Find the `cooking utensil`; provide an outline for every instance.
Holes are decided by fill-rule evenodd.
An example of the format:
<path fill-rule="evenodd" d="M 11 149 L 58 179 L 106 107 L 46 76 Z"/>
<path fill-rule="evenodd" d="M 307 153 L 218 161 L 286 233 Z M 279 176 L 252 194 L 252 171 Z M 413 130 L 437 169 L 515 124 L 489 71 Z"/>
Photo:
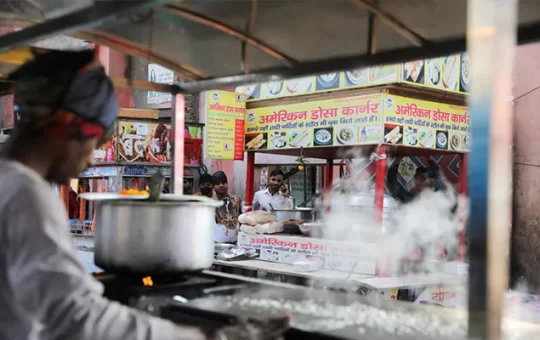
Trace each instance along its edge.
<path fill-rule="evenodd" d="M 148 200 L 153 202 L 157 202 L 158 201 L 163 190 L 165 179 L 165 178 L 160 171 L 158 171 L 152 175 L 149 182 L 149 195 Z"/>
<path fill-rule="evenodd" d="M 297 207 L 296 209 L 273 209 L 270 211 L 276 215 L 276 220 L 279 222 L 293 220 L 316 221 L 317 212 L 315 209 L 309 208 L 301 208 Z"/>
<path fill-rule="evenodd" d="M 299 224 L 298 226 L 300 231 L 303 235 L 314 236 L 319 236 L 322 232 L 324 225 L 323 223 L 313 222 L 306 222 L 308 223 Z"/>
<path fill-rule="evenodd" d="M 215 208 L 224 203 L 203 197 L 162 194 L 158 201 L 119 199 L 98 201 L 96 214 L 95 247 L 95 262 L 99 267 L 112 272 L 123 272 L 147 275 L 201 270 L 211 267 L 214 255 L 214 238 Z"/>
<path fill-rule="evenodd" d="M 234 246 L 233 244 L 225 243 L 214 243 L 214 252 L 215 254 L 221 252 L 221 251 L 233 248 Z"/>

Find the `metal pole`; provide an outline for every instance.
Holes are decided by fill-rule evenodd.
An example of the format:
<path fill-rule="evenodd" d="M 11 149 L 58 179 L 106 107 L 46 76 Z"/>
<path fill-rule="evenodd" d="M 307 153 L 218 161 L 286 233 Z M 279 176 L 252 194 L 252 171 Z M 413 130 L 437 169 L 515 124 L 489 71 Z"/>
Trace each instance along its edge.
<path fill-rule="evenodd" d="M 376 53 L 376 49 L 378 33 L 378 27 L 377 16 L 378 15 L 373 12 L 369 12 L 368 23 L 368 41 L 367 50 L 369 55 L 373 55 Z M 378 6 L 378 0 L 374 0 L 373 3 L 374 6 Z"/>
<path fill-rule="evenodd" d="M 183 194 L 184 159 L 184 141 L 185 103 L 183 94 L 173 95 L 172 107 L 173 111 L 172 116 L 172 125 L 173 137 L 172 146 L 171 179 L 171 184 L 172 192 L 176 194 Z"/>
<path fill-rule="evenodd" d="M 246 190 L 245 207 L 244 211 L 251 211 L 253 202 L 254 192 L 254 182 L 255 160 L 255 152 L 248 152 L 247 155 L 246 181 Z"/>
<path fill-rule="evenodd" d="M 383 217 L 384 201 L 385 188 L 387 168 L 386 167 L 386 146 L 382 145 L 377 147 L 377 156 L 378 156 L 375 160 L 376 164 L 375 177 L 375 205 L 376 221 L 382 226 Z"/>
<path fill-rule="evenodd" d="M 469 246 L 470 256 L 469 279 L 469 337 L 498 340 L 501 336 L 501 324 L 504 292 L 508 289 L 508 262 L 509 250 L 511 194 L 512 154 L 510 147 L 512 142 L 512 111 L 509 99 L 512 88 L 512 70 L 516 39 L 517 0 L 470 0 L 468 4 L 468 25 L 467 34 L 468 48 L 472 62 L 472 85 L 469 99 L 472 121 L 472 150 L 469 168 L 469 188 L 471 203 L 471 215 L 469 221 Z"/>

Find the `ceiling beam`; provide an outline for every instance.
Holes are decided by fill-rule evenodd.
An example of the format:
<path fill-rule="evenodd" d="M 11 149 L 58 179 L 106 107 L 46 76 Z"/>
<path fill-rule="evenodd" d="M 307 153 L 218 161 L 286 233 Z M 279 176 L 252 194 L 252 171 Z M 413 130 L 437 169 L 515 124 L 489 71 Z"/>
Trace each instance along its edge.
<path fill-rule="evenodd" d="M 172 71 L 178 72 L 185 76 L 191 80 L 195 80 L 205 78 L 205 76 L 202 72 L 195 68 L 172 60 L 154 51 L 148 49 L 148 46 L 143 45 L 109 33 L 97 30 L 90 31 L 86 31 L 73 34 L 72 36 L 94 42 L 101 45 L 109 47 L 125 54 L 139 57 L 147 59 L 148 61 L 156 63 Z"/>
<path fill-rule="evenodd" d="M 0 53 L 21 47 L 62 34 L 69 34 L 103 24 L 104 21 L 111 20 L 124 13 L 143 8 L 157 6 L 162 4 L 166 1 L 160 0 L 133 0 L 129 1 L 96 1 L 93 6 L 56 18 L 48 20 L 15 32 L 0 36 Z"/>
<path fill-rule="evenodd" d="M 252 36 L 238 30 L 230 26 L 215 19 L 209 17 L 201 13 L 183 7 L 171 5 L 157 8 L 156 10 L 162 12 L 171 14 L 215 29 L 239 39 L 286 64 L 284 65 L 293 66 L 298 63 L 296 60 L 273 48 L 266 43 Z"/>
<path fill-rule="evenodd" d="M 368 0 L 350 0 L 359 7 L 360 7 L 369 11 L 376 15 L 378 20 L 379 20 L 394 30 L 394 31 L 402 36 L 414 45 L 418 47 L 426 45 L 428 42 L 427 40 L 409 28 L 404 24 L 390 14 L 383 10 L 379 7 L 372 3 Z"/>
<path fill-rule="evenodd" d="M 205 78 L 204 74 L 196 68 L 176 62 L 154 51 L 148 50 L 148 47 L 109 33 L 97 30 L 89 30 L 71 34 L 73 37 L 89 41 L 109 47 L 125 54 L 143 58 L 183 75 L 188 79 L 195 80 Z M 20 27 L 25 27 L 42 23 L 38 19 L 22 15 L 13 15 L 9 13 L 0 12 L 0 19 L 3 25 L 10 25 Z"/>

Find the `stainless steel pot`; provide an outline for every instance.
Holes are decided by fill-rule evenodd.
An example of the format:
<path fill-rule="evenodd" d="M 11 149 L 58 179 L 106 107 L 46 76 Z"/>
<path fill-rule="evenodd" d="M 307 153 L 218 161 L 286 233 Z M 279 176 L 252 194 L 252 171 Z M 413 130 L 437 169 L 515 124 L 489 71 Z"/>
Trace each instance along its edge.
<path fill-rule="evenodd" d="M 315 209 L 307 208 L 298 208 L 294 209 L 274 209 L 270 211 L 276 215 L 276 220 L 280 222 L 291 220 L 303 220 L 307 222 L 315 221 L 317 218 L 317 212 Z"/>
<path fill-rule="evenodd" d="M 95 224 L 96 228 L 95 259 L 96 265 L 108 271 L 147 274 L 169 273 L 201 270 L 209 268 L 212 264 L 214 253 L 214 240 L 215 208 L 223 204 L 221 202 L 199 197 L 163 194 L 159 201 L 137 200 L 122 199 L 98 201 Z"/>

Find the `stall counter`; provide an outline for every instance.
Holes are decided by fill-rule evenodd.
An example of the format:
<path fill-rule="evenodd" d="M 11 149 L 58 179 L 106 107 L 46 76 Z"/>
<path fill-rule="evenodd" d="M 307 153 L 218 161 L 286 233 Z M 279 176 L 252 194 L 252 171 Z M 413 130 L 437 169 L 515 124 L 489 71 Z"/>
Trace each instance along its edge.
<path fill-rule="evenodd" d="M 381 277 L 370 275 L 343 272 L 324 269 L 308 272 L 299 271 L 289 264 L 270 262 L 258 260 L 226 261 L 214 260 L 214 266 L 222 266 L 258 272 L 264 272 L 282 275 L 318 280 L 348 281 L 372 290 L 382 291 L 395 289 L 416 288 L 424 288 L 429 286 L 446 285 L 457 285 L 466 283 L 467 277 L 465 276 L 442 273 L 432 274 L 421 274 L 398 277 Z"/>

